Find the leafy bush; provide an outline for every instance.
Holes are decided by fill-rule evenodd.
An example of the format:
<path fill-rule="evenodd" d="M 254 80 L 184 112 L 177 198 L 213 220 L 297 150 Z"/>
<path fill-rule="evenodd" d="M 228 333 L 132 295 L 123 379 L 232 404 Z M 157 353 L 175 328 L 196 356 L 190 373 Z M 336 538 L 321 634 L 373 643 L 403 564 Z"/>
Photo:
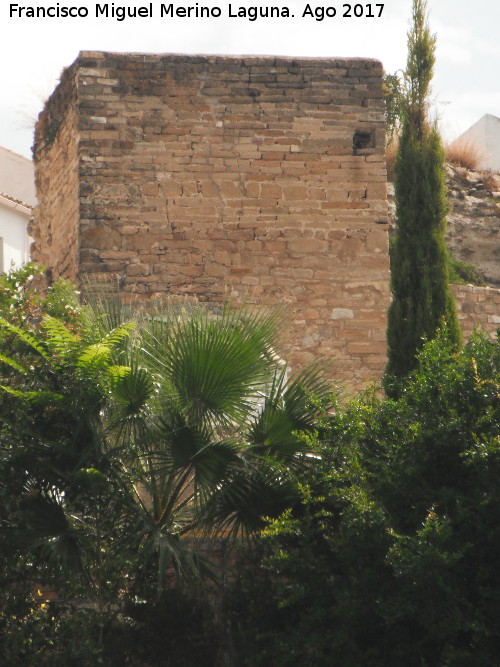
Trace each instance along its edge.
<path fill-rule="evenodd" d="M 36 667 L 48 666 L 65 667 L 73 662 L 82 667 L 92 667 L 103 664 L 102 648 L 98 640 L 100 617 L 92 610 L 64 606 L 43 600 L 35 595 L 25 598 L 25 610 L 16 609 L 5 610 L 0 622 L 0 648 L 4 664 L 14 667 L 29 665 Z"/>
<path fill-rule="evenodd" d="M 335 414 L 327 441 L 320 444 L 321 458 L 301 483 L 302 501 L 269 524 L 260 541 L 255 559 L 240 579 L 234 593 L 234 620 L 241 664 L 320 667 L 326 664 L 373 667 L 483 665 L 496 664 L 500 643 L 497 619 L 500 612 L 500 572 L 497 566 L 500 553 L 500 344 L 477 334 L 461 353 L 455 354 L 444 331 L 427 343 L 400 399 L 378 399 L 371 394 Z"/>

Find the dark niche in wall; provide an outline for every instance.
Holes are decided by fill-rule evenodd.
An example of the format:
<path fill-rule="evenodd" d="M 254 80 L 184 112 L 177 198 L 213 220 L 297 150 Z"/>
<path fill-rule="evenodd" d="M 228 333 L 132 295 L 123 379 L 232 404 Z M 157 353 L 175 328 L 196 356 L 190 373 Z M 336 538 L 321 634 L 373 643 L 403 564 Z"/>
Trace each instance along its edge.
<path fill-rule="evenodd" d="M 362 155 L 367 153 L 367 149 L 371 149 L 375 147 L 375 133 L 371 131 L 361 130 L 357 130 L 353 136 L 353 155 Z"/>

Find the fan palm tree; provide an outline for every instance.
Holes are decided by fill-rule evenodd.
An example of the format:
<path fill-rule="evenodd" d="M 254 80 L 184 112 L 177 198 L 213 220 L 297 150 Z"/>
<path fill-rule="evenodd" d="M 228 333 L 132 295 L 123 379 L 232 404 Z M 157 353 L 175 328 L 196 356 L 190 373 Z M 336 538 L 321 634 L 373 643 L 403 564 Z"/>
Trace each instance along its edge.
<path fill-rule="evenodd" d="M 276 514 L 294 500 L 292 478 L 295 465 L 304 464 L 307 447 L 300 433 L 314 429 L 321 410 L 311 396 L 325 400 L 330 388 L 317 368 L 304 370 L 291 381 L 274 348 L 281 320 L 273 313 L 222 308 L 216 313 L 200 308 L 171 308 L 128 324 L 121 309 L 103 311 L 85 310 L 76 333 L 58 319 L 46 316 L 28 332 L 2 319 L 0 326 L 17 341 L 17 352 L 0 358 L 6 375 L 1 388 L 8 407 L 1 415 L 4 459 L 18 466 L 23 480 L 24 524 L 18 533 L 43 562 L 65 574 L 75 571 L 99 599 L 115 599 L 120 588 L 140 590 L 156 568 L 155 584 L 162 589 L 169 566 L 181 573 L 199 572 L 204 563 L 184 540 L 224 530 L 224 535 L 250 533 L 261 527 L 263 517 Z M 27 417 L 23 427 L 22 446 L 13 443 L 20 415 Z M 36 465 L 25 465 L 29 451 Z"/>

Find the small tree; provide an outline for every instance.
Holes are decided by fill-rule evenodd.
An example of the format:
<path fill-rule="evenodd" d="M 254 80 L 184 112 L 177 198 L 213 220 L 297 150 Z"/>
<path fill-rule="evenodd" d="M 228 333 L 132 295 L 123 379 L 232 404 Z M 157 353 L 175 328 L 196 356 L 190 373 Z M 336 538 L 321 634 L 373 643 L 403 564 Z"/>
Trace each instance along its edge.
<path fill-rule="evenodd" d="M 457 348 L 460 342 L 460 334 L 454 301 L 448 282 L 448 256 L 444 238 L 446 225 L 447 204 L 444 165 L 444 152 L 437 129 L 429 120 L 428 104 L 435 57 L 435 36 L 431 34 L 427 23 L 426 0 L 413 0 L 412 26 L 408 35 L 408 59 L 404 76 L 405 94 L 402 129 L 395 167 L 396 234 L 391 251 L 391 283 L 393 299 L 388 316 L 388 361 L 385 380 L 386 392 L 396 394 L 399 383 L 416 365 L 416 356 L 425 339 L 433 338 L 437 329 L 446 321 L 450 338 Z"/>

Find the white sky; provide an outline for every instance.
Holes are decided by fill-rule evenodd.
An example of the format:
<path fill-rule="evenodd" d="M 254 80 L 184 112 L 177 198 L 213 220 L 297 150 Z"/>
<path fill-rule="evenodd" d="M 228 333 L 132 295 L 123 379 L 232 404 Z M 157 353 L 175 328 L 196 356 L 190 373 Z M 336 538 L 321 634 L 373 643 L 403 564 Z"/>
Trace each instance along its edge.
<path fill-rule="evenodd" d="M 80 50 L 102 50 L 128 52 L 227 54 L 263 54 L 337 57 L 352 56 L 379 58 L 388 73 L 405 67 L 406 59 L 406 35 L 409 25 L 411 0 L 386 0 L 381 18 L 345 18 L 341 16 L 346 2 L 331 0 L 325 4 L 337 8 L 337 17 L 319 22 L 301 15 L 308 0 L 269 0 L 269 6 L 288 6 L 294 18 L 248 20 L 243 18 L 228 18 L 229 0 L 200 0 L 199 5 L 222 8 L 222 17 L 207 19 L 185 18 L 160 18 L 160 0 L 153 0 L 153 18 L 128 18 L 121 22 L 111 18 L 95 18 L 95 4 L 106 4 L 92 0 L 18 0 L 21 6 L 72 6 L 88 8 L 88 18 L 15 18 L 9 16 L 10 0 L 0 0 L 0 24 L 2 31 L 0 42 L 0 145 L 30 157 L 33 124 L 46 99 L 56 85 L 62 69 L 73 62 Z M 433 86 L 435 106 L 445 138 L 454 139 L 487 112 L 500 117 L 500 0 L 428 0 L 431 30 L 437 34 L 437 63 Z M 147 0 L 116 0 L 108 5 L 132 7 L 149 6 Z M 265 5 L 254 0 L 234 0 L 232 8 Z M 189 1 L 185 4 L 174 2 L 175 7 L 189 6 Z M 378 13 L 377 4 L 372 2 L 372 12 Z M 356 3 L 365 9 L 370 3 Z M 311 1 L 312 8 L 322 6 Z"/>

